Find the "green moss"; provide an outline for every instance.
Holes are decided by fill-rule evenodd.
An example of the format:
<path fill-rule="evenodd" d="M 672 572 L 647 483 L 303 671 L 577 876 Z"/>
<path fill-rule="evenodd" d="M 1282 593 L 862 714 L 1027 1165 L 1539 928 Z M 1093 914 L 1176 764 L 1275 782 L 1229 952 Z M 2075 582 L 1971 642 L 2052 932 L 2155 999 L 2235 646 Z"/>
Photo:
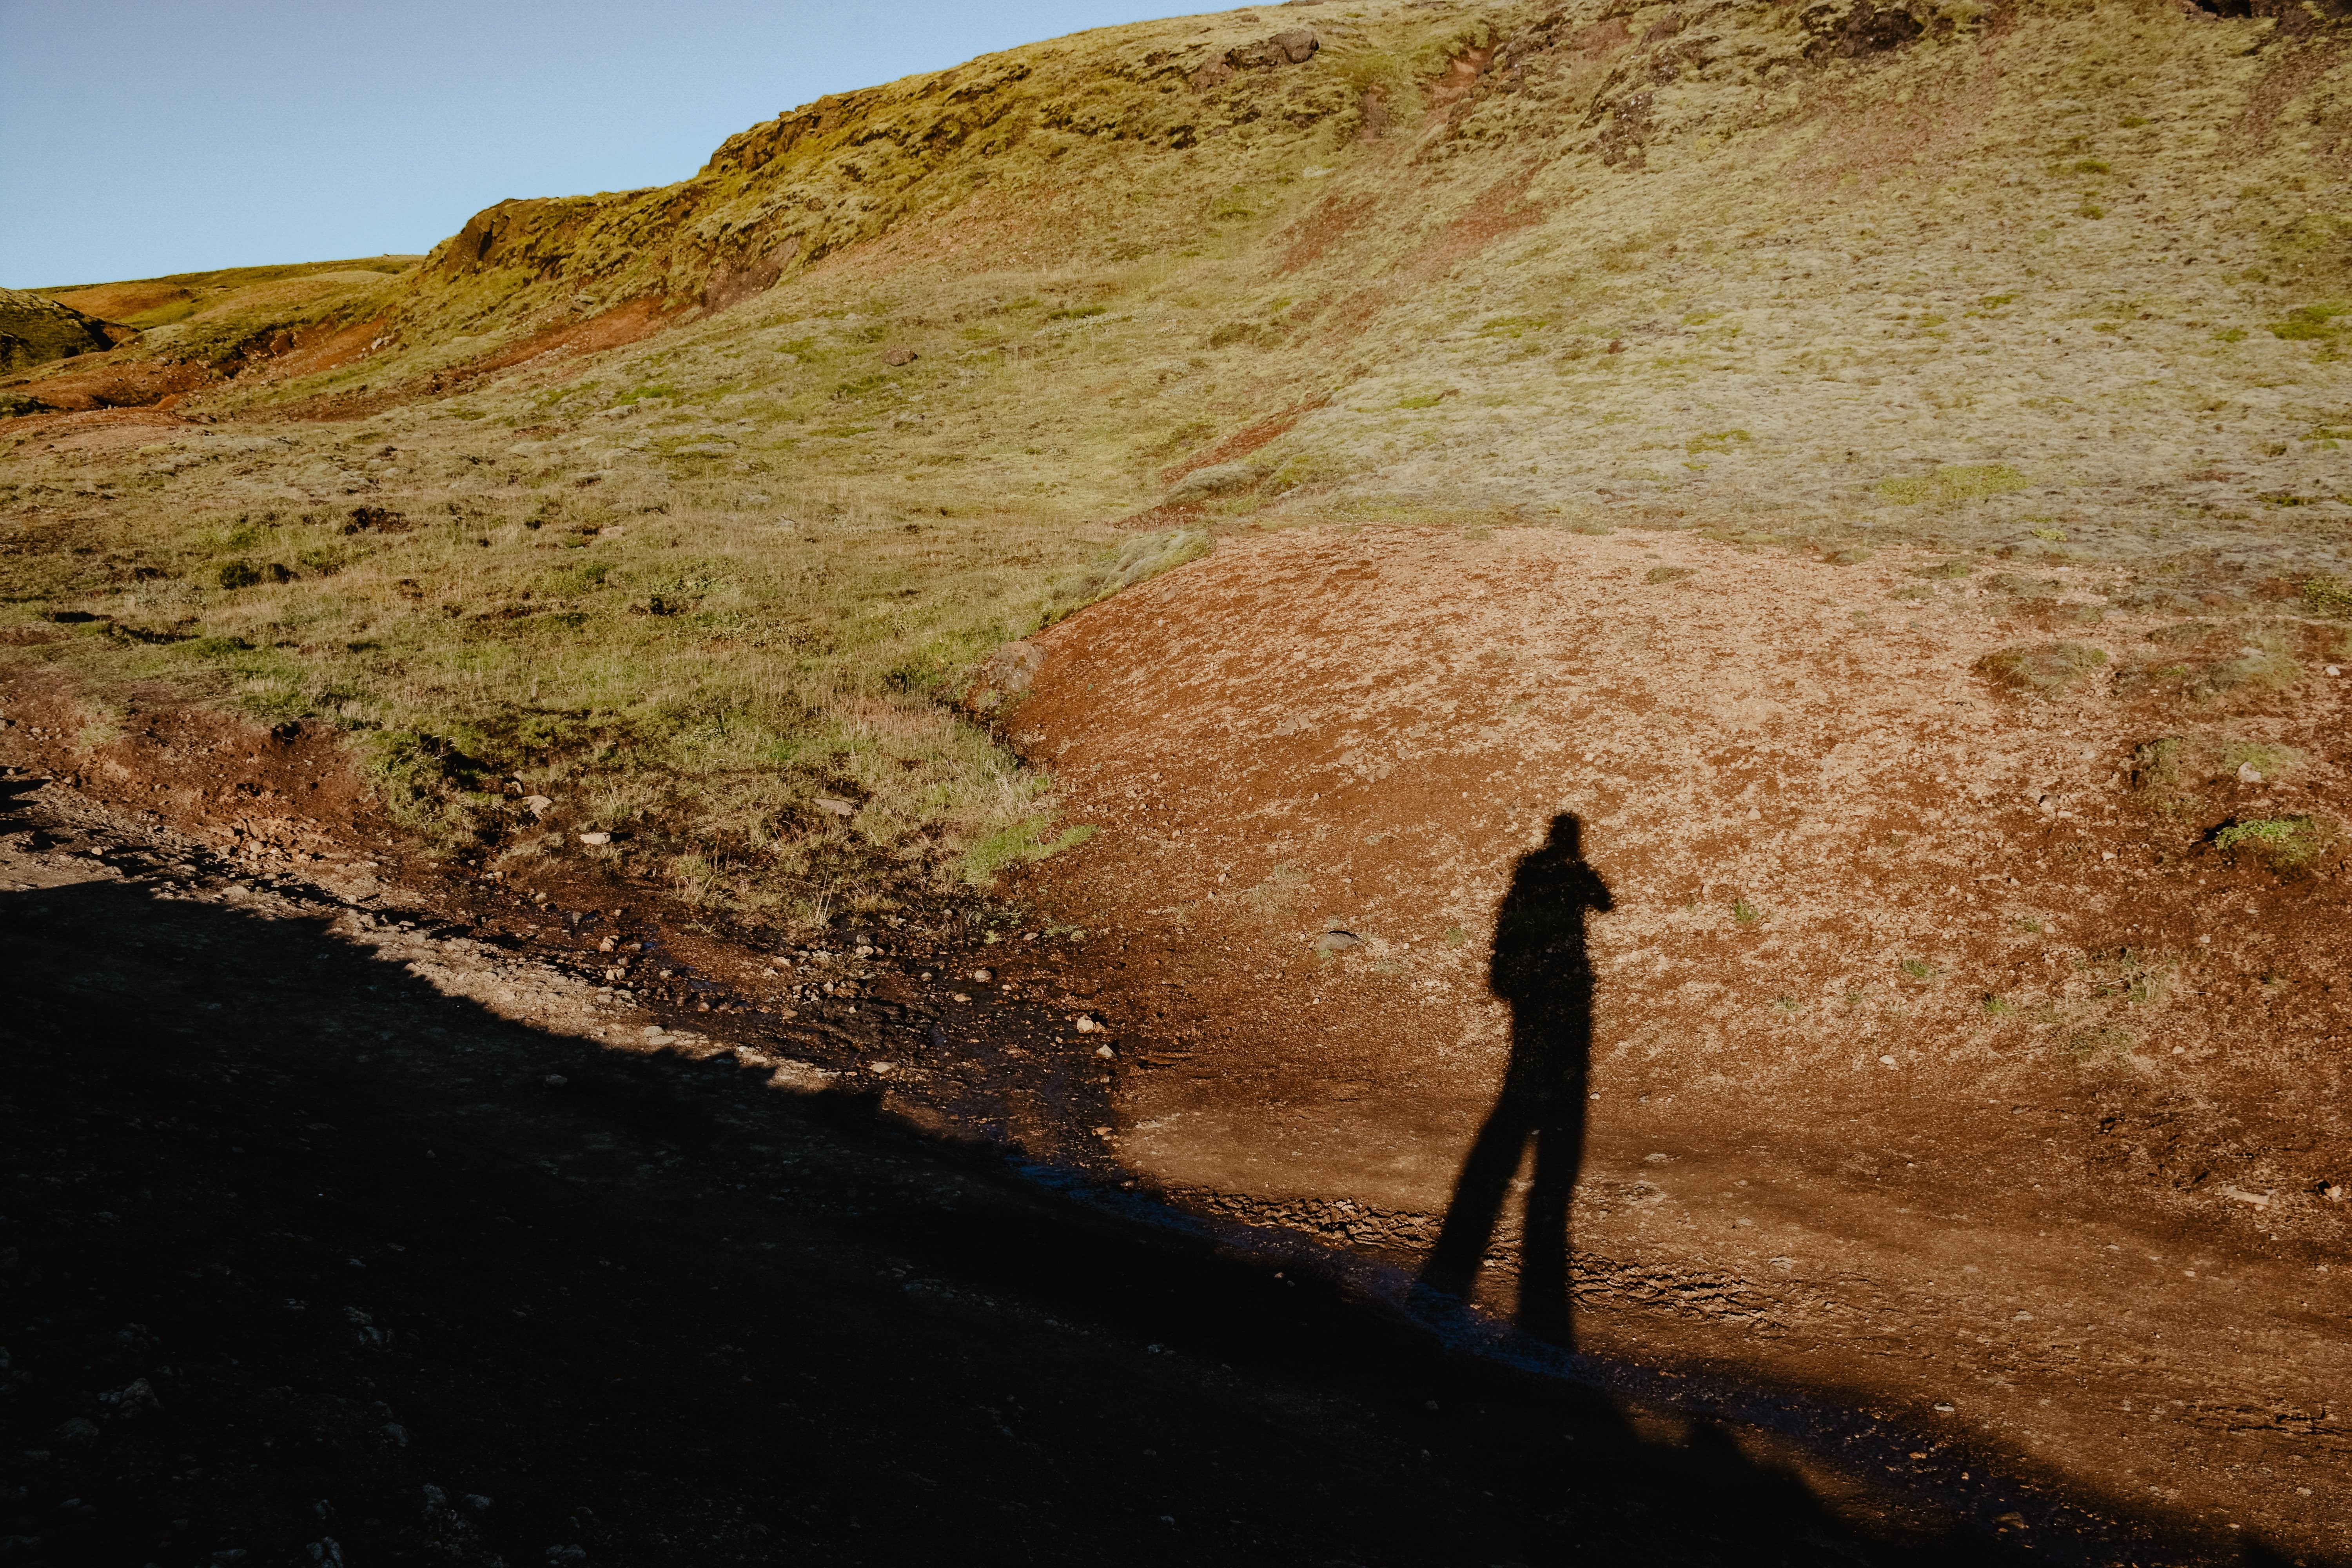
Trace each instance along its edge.
<path fill-rule="evenodd" d="M 1050 833 L 1050 816 L 1024 817 L 975 842 L 963 858 L 963 879 L 972 887 L 991 887 L 1003 871 L 1017 866 L 1034 862 L 1088 841 L 1098 830 L 1091 826 L 1074 826 L 1056 834 Z"/>
<path fill-rule="evenodd" d="M 2210 839 L 2216 849 L 2233 858 L 2251 858 L 2281 873 L 2299 872 L 2336 840 L 2334 826 L 2311 816 L 2291 817 L 2235 820 L 2215 830 Z"/>
<path fill-rule="evenodd" d="M 1898 504 L 1948 503 L 1975 500 L 2026 488 L 2031 481 L 2014 468 L 2002 464 L 1940 467 L 1925 476 L 1893 478 L 1879 482 L 1875 493 Z"/>
<path fill-rule="evenodd" d="M 2341 331 L 2335 324 L 2336 319 L 2352 314 L 2352 303 L 2334 301 L 2295 308 L 2289 311 L 2285 321 L 2270 324 L 2267 330 L 2276 338 L 2292 341 L 2334 340 Z"/>

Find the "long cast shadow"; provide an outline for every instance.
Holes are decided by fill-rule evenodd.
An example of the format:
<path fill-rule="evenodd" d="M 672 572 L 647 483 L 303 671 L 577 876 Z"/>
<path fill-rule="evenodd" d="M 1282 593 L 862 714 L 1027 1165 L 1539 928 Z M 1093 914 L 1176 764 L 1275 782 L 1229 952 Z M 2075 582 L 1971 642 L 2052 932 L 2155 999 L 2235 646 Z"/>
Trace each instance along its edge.
<path fill-rule="evenodd" d="M 1587 914 L 1612 909 L 1611 891 L 1582 857 L 1580 819 L 1565 813 L 1554 817 L 1547 844 L 1519 858 L 1496 921 L 1489 988 L 1512 1008 L 1512 1052 L 1499 1095 L 1464 1162 L 1444 1220 L 1419 1278 L 1424 1288 L 1467 1299 L 1528 1146 L 1533 1144 L 1533 1169 L 1525 1205 L 1517 1318 L 1521 1327 L 1565 1347 L 1573 1347 L 1570 1211 L 1583 1152 L 1592 1021 L 1593 979 L 1587 945 Z"/>
<path fill-rule="evenodd" d="M 1607 1400 L 1530 1383 L 1391 1333 L 1336 1287 L 1274 1276 L 1211 1239 L 1125 1226 L 864 1131 L 853 1108 L 782 1095 L 735 1057 L 648 1058 L 503 1019 L 309 921 L 101 883 L 0 892 L 0 944 L 16 967 L 0 1049 L 0 1335 L 15 1385 L 0 1414 L 0 1449 L 31 1468 L 0 1466 L 0 1523 L 16 1562 L 93 1564 L 247 1554 L 261 1561 L 575 1561 L 929 1562 L 947 1539 L 971 1563 L 1475 1563 L 1975 1562 L 2005 1554 L 1960 1519 L 1876 1524 L 1832 1514 L 1795 1478 L 1693 1429 L 1681 1444 L 1633 1432 Z M 1572 826 L 1515 879 L 1495 982 L 1517 1009 L 1523 1060 L 1473 1163 L 1448 1247 L 1489 1234 L 1520 1148 L 1537 1139 L 1564 1305 L 1566 1220 L 1591 1009 L 1581 925 L 1608 898 L 1576 853 Z"/>

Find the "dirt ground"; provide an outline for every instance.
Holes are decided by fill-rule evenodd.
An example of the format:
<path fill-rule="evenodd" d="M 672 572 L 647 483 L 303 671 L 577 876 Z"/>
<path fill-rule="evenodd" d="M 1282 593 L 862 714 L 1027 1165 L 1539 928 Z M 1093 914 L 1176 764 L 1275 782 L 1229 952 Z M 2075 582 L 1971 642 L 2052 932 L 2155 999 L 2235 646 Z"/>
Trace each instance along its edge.
<path fill-rule="evenodd" d="M 1412 1275 L 1466 1253 L 1475 1302 L 1611 1362 L 1702 1369 L 1887 1413 L 1944 1471 L 2024 1475 L 2189 1529 L 2252 1535 L 2318 1561 L 2347 1553 L 2345 1197 L 2346 879 L 2339 854 L 2287 879 L 2228 858 L 2134 795 L 2135 748 L 2186 723 L 2267 737 L 2299 761 L 2286 780 L 2229 778 L 2206 806 L 2223 818 L 2340 810 L 2348 776 L 2342 677 L 2201 718 L 2090 689 L 2043 702 L 2003 695 L 1975 671 L 1986 654 L 2045 637 L 2106 574 L 2082 569 L 2036 622 L 2003 595 L 1959 582 L 1923 600 L 1895 597 L 1931 559 L 1892 551 L 1845 567 L 1760 555 L 1682 535 L 1322 530 L 1242 541 L 1048 631 L 1011 726 L 1068 785 L 1067 816 L 1104 827 L 1084 853 L 1050 862 L 1038 895 L 1118 940 L 1096 948 L 1105 1023 L 1139 1043 L 1139 1070 L 1120 1080 L 1116 1148 L 1133 1172 L 1202 1210 L 1318 1237 Z M 1561 813 L 1580 819 L 1585 889 L 1557 910 L 1559 984 L 1520 985 L 1528 956 L 1496 931 L 1562 876 L 1541 847 Z M 2113 616 L 2075 626 L 2119 668 L 2170 618 Z"/>
<path fill-rule="evenodd" d="M 1141 1026 L 1080 1031 L 1076 1018 L 1118 1018 L 1133 975 L 1101 935 L 967 943 L 921 919 L 783 952 L 623 889 L 465 880 L 404 853 L 318 734 L 257 731 L 158 702 L 99 748 L 64 732 L 58 694 L 18 685 L 0 694 L 9 816 L 0 826 L 0 917 L 17 961 L 6 1022 L 9 1202 L 0 1210 L 8 1559 L 15 1563 L 870 1561 L 1105 1561 L 1519 1562 L 2240 1561 L 2241 1537 L 2085 1493 L 2055 1468 L 1985 1442 L 1926 1437 L 1898 1402 L 1715 1376 L 1665 1312 L 1654 1343 L 1574 1359 L 1412 1299 L 1395 1268 L 1163 1184 L 1113 1103 L 1148 1104 L 1171 1050 Z"/>

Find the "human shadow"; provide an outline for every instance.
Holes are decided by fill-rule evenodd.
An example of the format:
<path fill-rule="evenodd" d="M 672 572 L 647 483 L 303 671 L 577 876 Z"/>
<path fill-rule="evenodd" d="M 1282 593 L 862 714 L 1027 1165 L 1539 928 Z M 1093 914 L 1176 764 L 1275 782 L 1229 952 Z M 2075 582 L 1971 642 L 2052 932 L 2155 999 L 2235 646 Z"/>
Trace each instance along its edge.
<path fill-rule="evenodd" d="M 1464 1162 L 1441 1230 L 1419 1276 L 1424 1288 L 1467 1299 L 1528 1145 L 1533 1144 L 1533 1168 L 1524 1206 L 1517 1320 L 1522 1329 L 1572 1349 L 1570 1210 L 1583 1151 L 1594 984 L 1587 945 L 1587 916 L 1613 907 L 1609 889 L 1581 856 L 1581 823 L 1572 813 L 1554 816 L 1547 843 L 1519 858 L 1497 918 L 1489 975 L 1490 990 L 1512 1008 L 1512 1051 L 1500 1093 Z"/>

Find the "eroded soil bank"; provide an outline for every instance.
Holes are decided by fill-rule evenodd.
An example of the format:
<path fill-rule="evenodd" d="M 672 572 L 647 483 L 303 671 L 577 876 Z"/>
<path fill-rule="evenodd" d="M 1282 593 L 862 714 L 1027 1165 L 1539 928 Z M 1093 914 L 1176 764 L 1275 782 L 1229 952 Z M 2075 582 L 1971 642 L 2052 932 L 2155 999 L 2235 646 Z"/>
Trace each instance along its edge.
<path fill-rule="evenodd" d="M 2279 685 L 2188 696 L 2154 679 L 2182 617 L 2102 612 L 2105 567 L 2065 568 L 2031 606 L 1894 550 L 1848 566 L 1770 558 L 1681 534 L 1310 531 L 1240 542 L 1035 638 L 1009 726 L 1070 788 L 1069 816 L 1104 831 L 1040 880 L 1068 921 L 1120 933 L 1091 950 L 1105 1022 L 1137 1047 L 1108 1140 L 1136 1173 L 1192 1205 L 1423 1270 L 1447 1224 L 1494 1314 L 1573 1321 L 1578 1344 L 1609 1358 L 1722 1371 L 1891 1413 L 1934 1454 L 1969 1455 L 2158 1516 L 2333 1558 L 2347 1551 L 2346 1387 L 2346 886 L 2340 847 L 2282 870 L 2220 848 L 2230 823 L 2336 819 L 2348 779 L 2344 679 L 2312 663 Z M 2090 675 L 2036 694 L 2003 688 L 2017 654 L 2061 647 Z M 1581 862 L 1543 848 L 1563 814 L 1577 818 Z M 1553 922 L 1533 945 L 1511 935 L 1514 909 Z M 2201 746 L 2201 766 L 2168 773 L 2150 760 Z M 1483 1125 L 1487 1168 L 1465 1170 Z"/>

